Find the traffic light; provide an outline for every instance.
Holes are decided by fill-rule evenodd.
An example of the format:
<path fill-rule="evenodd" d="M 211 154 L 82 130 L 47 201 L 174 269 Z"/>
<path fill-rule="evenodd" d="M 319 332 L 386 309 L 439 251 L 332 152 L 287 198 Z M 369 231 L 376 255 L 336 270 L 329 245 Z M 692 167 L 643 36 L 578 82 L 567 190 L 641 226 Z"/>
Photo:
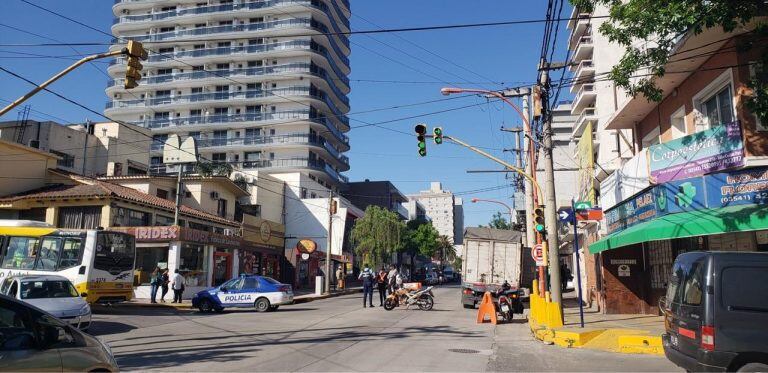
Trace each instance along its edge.
<path fill-rule="evenodd" d="M 128 58 L 127 63 L 127 67 L 125 75 L 125 83 L 124 85 L 125 89 L 131 89 L 138 86 L 138 82 L 141 78 L 141 71 L 143 67 L 139 60 L 146 60 L 148 56 L 146 51 L 140 42 L 129 40 L 126 47 L 123 49 L 123 53 L 127 55 Z"/>
<path fill-rule="evenodd" d="M 543 234 L 545 233 L 545 224 L 544 209 L 540 207 L 534 209 L 534 227 L 536 232 Z"/>
<path fill-rule="evenodd" d="M 435 127 L 433 130 L 433 134 L 434 134 L 433 138 L 434 142 L 438 145 L 443 143 L 443 131 L 441 127 Z"/>
<path fill-rule="evenodd" d="M 425 138 L 427 127 L 423 124 L 417 124 L 415 127 L 415 131 L 417 135 L 418 145 L 418 154 L 423 157 L 427 155 L 426 144 Z"/>

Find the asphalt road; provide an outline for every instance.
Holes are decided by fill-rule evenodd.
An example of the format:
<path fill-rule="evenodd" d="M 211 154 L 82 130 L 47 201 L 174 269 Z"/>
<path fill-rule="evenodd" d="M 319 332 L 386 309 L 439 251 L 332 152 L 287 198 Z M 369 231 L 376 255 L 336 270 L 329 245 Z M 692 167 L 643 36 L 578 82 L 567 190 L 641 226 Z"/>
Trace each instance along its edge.
<path fill-rule="evenodd" d="M 474 322 L 475 311 L 463 309 L 459 303 L 458 287 L 448 287 L 435 290 L 436 304 L 432 311 L 399 308 L 388 312 L 381 307 L 363 308 L 360 295 L 339 297 L 302 304 L 282 307 L 277 312 L 259 313 L 248 310 L 231 311 L 220 314 L 205 314 L 148 308 L 115 307 L 97 310 L 91 332 L 108 342 L 123 370 L 216 371 L 545 371 L 669 371 L 678 370 L 663 357 L 615 354 L 547 346 L 532 339 L 524 321 L 503 325 L 479 325 Z"/>

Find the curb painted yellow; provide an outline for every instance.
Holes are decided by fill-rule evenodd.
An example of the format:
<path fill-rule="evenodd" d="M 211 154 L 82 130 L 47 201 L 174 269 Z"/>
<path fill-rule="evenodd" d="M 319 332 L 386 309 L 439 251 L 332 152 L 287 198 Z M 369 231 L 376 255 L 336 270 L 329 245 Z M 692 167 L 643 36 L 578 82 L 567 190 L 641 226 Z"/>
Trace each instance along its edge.
<path fill-rule="evenodd" d="M 578 331 L 567 329 L 562 329 L 558 330 L 555 330 L 555 337 L 554 342 L 556 345 L 568 348 L 578 347 L 582 347 L 594 338 L 604 332 L 604 329 L 582 331 Z"/>
<path fill-rule="evenodd" d="M 647 354 L 664 355 L 662 341 L 660 336 L 640 335 L 626 335 L 618 337 L 618 341 L 620 352 L 624 353 L 641 354 Z"/>

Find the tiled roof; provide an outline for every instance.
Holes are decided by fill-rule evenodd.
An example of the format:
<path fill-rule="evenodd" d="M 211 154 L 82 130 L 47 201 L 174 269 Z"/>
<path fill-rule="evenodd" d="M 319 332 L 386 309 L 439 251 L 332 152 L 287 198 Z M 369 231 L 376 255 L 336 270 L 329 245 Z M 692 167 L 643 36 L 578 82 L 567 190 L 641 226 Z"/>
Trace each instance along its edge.
<path fill-rule="evenodd" d="M 175 203 L 171 201 L 133 189 L 104 181 L 89 179 L 79 179 L 83 184 L 73 185 L 53 185 L 6 197 L 1 197 L 0 202 L 10 202 L 22 200 L 77 198 L 100 197 L 115 197 L 155 207 L 173 211 L 175 208 Z M 186 206 L 182 205 L 180 211 L 182 214 L 229 225 L 238 226 L 239 223 L 199 210 Z"/>

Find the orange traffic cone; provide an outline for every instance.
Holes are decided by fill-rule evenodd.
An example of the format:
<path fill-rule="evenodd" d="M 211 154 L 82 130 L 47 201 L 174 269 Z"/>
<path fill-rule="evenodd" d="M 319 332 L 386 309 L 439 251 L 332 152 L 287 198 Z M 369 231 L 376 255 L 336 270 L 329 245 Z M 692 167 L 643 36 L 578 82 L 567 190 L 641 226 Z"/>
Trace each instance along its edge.
<path fill-rule="evenodd" d="M 478 311 L 477 323 L 484 323 L 487 315 L 490 319 L 490 321 L 493 325 L 498 323 L 495 306 L 490 292 L 485 292 Z"/>

